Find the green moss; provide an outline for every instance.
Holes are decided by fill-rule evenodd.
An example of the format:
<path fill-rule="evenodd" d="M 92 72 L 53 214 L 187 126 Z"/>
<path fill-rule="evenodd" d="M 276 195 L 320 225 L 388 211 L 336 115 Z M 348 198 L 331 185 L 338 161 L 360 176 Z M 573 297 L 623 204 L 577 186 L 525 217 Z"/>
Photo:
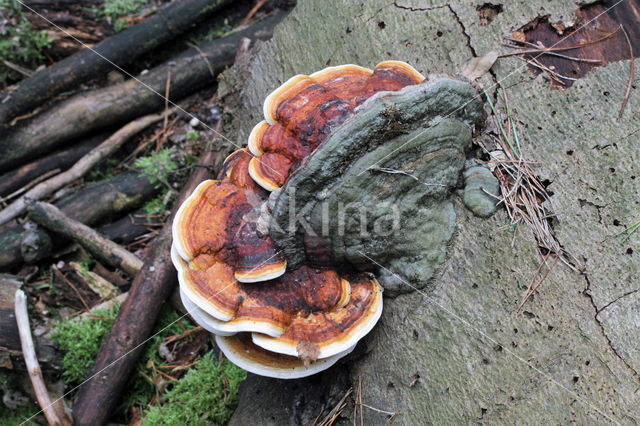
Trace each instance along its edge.
<path fill-rule="evenodd" d="M 80 384 L 87 377 L 102 343 L 113 324 L 119 309 L 119 305 L 109 309 L 96 311 L 91 318 L 82 320 L 72 319 L 66 319 L 59 322 L 54 329 L 53 337 L 58 341 L 60 348 L 64 354 L 62 360 L 63 373 L 62 377 L 66 385 Z"/>
<path fill-rule="evenodd" d="M 191 130 L 186 133 L 187 138 L 191 141 L 196 141 L 200 138 L 200 134 L 199 132 L 194 130 Z"/>
<path fill-rule="evenodd" d="M 93 170 L 89 173 L 86 179 L 88 181 L 94 181 L 107 180 L 113 178 L 115 174 L 115 168 L 119 165 L 119 161 L 114 158 L 109 158 L 102 164 Z"/>
<path fill-rule="evenodd" d="M 8 407 L 2 402 L 0 402 L 0 426 L 24 425 L 38 425 L 33 419 L 26 421 L 38 413 L 41 409 L 33 402 L 28 400 L 24 403 L 19 405 L 16 408 L 12 409 Z M 15 371 L 0 369 L 0 394 L 4 394 L 8 391 L 12 391 L 19 387 L 17 382 L 19 381 L 18 375 Z"/>
<path fill-rule="evenodd" d="M 116 32 L 120 32 L 128 26 L 127 21 L 122 18 L 132 15 L 138 12 L 141 7 L 147 3 L 147 0 L 105 0 L 101 9 L 97 11 L 98 14 L 105 18 L 108 22 L 112 24 Z"/>
<path fill-rule="evenodd" d="M 163 197 L 166 193 L 161 195 L 163 196 L 159 196 L 147 202 L 143 207 L 147 215 L 152 216 L 160 215 L 167 208 L 163 202 Z"/>
<path fill-rule="evenodd" d="M 58 342 L 64 355 L 62 361 L 64 382 L 68 385 L 77 385 L 87 378 L 100 347 L 113 324 L 117 315 L 119 307 L 115 307 L 111 309 L 96 311 L 91 318 L 80 320 L 69 319 L 60 321 L 56 326 L 53 336 Z M 159 347 L 166 337 L 178 334 L 195 327 L 188 319 L 181 317 L 170 305 L 164 305 L 161 311 L 153 332 L 141 356 L 135 371 L 129 381 L 124 398 L 126 402 L 126 409 L 135 406 L 146 407 L 157 391 L 153 381 L 160 377 L 157 371 L 157 367 L 167 362 L 159 356 Z M 229 376 L 229 382 L 234 376 L 234 372 L 230 369 Z M 228 400 L 223 403 L 228 406 Z"/>
<path fill-rule="evenodd" d="M 166 403 L 161 406 L 156 406 L 147 411 L 146 416 L 143 420 L 143 425 L 187 425 L 210 424 L 221 425 L 226 423 L 232 415 L 237 403 L 237 394 L 240 383 L 246 378 L 246 372 L 227 360 L 219 362 L 213 359 L 212 353 L 209 353 L 192 369 L 165 394 Z"/>
<path fill-rule="evenodd" d="M 173 149 L 163 149 L 151 156 L 146 157 L 142 157 L 136 160 L 134 167 L 141 170 L 142 174 L 148 178 L 151 183 L 155 183 L 160 182 L 170 189 L 171 188 L 168 182 L 169 175 L 178 168 L 177 163 L 171 158 L 173 154 Z"/>
<path fill-rule="evenodd" d="M 36 68 L 45 58 L 43 52 L 51 43 L 45 31 L 36 31 L 23 13 L 20 3 L 15 0 L 0 0 L 0 65 L 0 87 L 21 78 L 20 74 L 5 66 L 2 61 L 7 61 L 19 66 L 32 70 Z"/>
<path fill-rule="evenodd" d="M 128 386 L 128 391 L 125 397 L 128 407 L 132 407 L 136 405 L 146 406 L 156 393 L 155 385 L 148 380 L 157 377 L 156 367 L 166 362 L 160 357 L 158 349 L 164 339 L 169 336 L 179 334 L 187 330 L 195 327 L 188 319 L 182 318 L 174 309 L 167 305 L 164 305 L 161 311 L 155 327 L 153 337 L 149 341 L 133 376 Z"/>
<path fill-rule="evenodd" d="M 39 407 L 33 403 L 29 403 L 24 405 L 21 405 L 14 409 L 7 408 L 3 403 L 0 403 L 0 426 L 31 425 L 38 425 L 33 419 L 26 421 L 41 411 Z"/>

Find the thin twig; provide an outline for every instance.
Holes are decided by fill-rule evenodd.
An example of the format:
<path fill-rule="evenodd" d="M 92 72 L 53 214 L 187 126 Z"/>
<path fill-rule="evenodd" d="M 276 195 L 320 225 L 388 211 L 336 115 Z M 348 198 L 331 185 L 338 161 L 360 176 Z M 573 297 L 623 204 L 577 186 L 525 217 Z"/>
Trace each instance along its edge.
<path fill-rule="evenodd" d="M 137 119 L 129 123 L 120 129 L 105 141 L 80 159 L 76 164 L 66 171 L 55 176 L 37 185 L 0 212 L 0 224 L 3 224 L 13 219 L 24 212 L 26 208 L 26 199 L 38 200 L 52 193 L 73 181 L 82 177 L 91 170 L 101 161 L 113 153 L 131 137 L 150 125 L 163 119 L 163 114 L 156 114 L 154 115 L 148 115 Z"/>
<path fill-rule="evenodd" d="M 126 292 L 104 302 L 94 306 L 89 310 L 78 316 L 81 318 L 86 318 L 91 316 L 97 311 L 103 311 L 108 310 L 114 307 L 114 306 L 122 304 L 128 296 L 128 292 Z"/>
<path fill-rule="evenodd" d="M 174 341 L 183 339 L 183 338 L 192 334 L 196 332 L 202 331 L 204 329 L 200 326 L 187 330 L 181 334 L 170 336 L 164 339 L 164 343 L 167 344 L 174 342 Z"/>
<path fill-rule="evenodd" d="M 353 388 L 349 388 L 340 400 L 332 410 L 317 424 L 317 420 L 323 412 L 318 415 L 312 426 L 331 426 L 346 407 L 346 401 L 353 391 Z"/>
<path fill-rule="evenodd" d="M 54 265 L 52 265 L 52 268 L 54 272 L 55 273 L 68 285 L 69 285 L 76 294 L 84 306 L 85 310 L 89 312 L 90 308 L 86 301 L 84 299 L 82 295 L 72 282 Z"/>
<path fill-rule="evenodd" d="M 360 409 L 360 426 L 364 426 L 363 417 L 363 411 L 362 406 L 363 408 L 362 397 L 362 384 L 360 376 L 358 379 L 358 394 Z"/>
<path fill-rule="evenodd" d="M 31 77 L 34 73 L 34 71 L 28 69 L 13 63 L 6 60 L 3 60 L 4 65 L 10 68 L 27 77 Z"/>
<path fill-rule="evenodd" d="M 535 273 L 532 277 L 525 293 L 525 299 L 521 303 L 519 307 L 519 309 L 521 308 L 524 302 L 528 296 L 530 291 L 533 286 L 535 279 L 539 274 L 543 266 L 544 265 L 545 265 L 547 260 L 550 256 L 552 252 L 548 250 L 548 252 L 544 259 L 540 263 L 538 268 Z"/>
<path fill-rule="evenodd" d="M 169 108 L 169 100 L 171 80 L 171 66 L 169 66 L 167 72 L 167 79 L 165 87 L 165 97 L 164 95 L 165 103 L 164 114 L 162 136 L 156 139 L 156 153 L 159 152 L 166 139 L 166 134 L 168 122 Z"/>
<path fill-rule="evenodd" d="M 555 47 L 539 49 L 529 49 L 506 53 L 499 56 L 500 57 L 506 57 L 527 54 L 542 54 L 547 52 L 564 51 L 568 50 L 579 49 L 583 47 L 601 42 L 611 37 L 619 31 L 619 27 L 618 29 L 614 31 L 599 39 L 582 43 L 575 45 L 564 47 Z"/>
<path fill-rule="evenodd" d="M 505 38 L 510 41 L 524 44 L 539 50 L 541 54 L 558 57 L 577 62 L 581 62 L 599 64 L 603 62 L 602 60 L 581 58 L 576 57 L 562 54 L 556 52 L 546 51 L 541 50 L 547 47 L 537 45 L 526 41 L 522 41 L 508 37 Z M 516 49 L 519 49 L 520 47 L 504 43 L 503 46 Z"/>
<path fill-rule="evenodd" d="M 622 118 L 623 113 L 629 98 L 634 76 L 634 56 L 633 47 L 631 43 L 628 35 L 625 29 L 621 23 L 619 28 L 623 31 L 629 47 L 630 57 L 630 75 L 626 93 L 624 98 L 622 104 L 619 114 L 618 119 Z"/>
<path fill-rule="evenodd" d="M 544 281 L 555 265 L 560 257 L 560 255 L 556 253 L 556 256 L 553 262 L 542 278 L 540 279 L 536 285 L 526 296 L 521 302 L 519 308 L 520 309 L 529 298 L 537 289 L 543 281 Z"/>
<path fill-rule="evenodd" d="M 205 62 L 207 66 L 212 77 L 215 78 L 215 73 L 211 65 L 211 64 L 207 58 L 207 54 L 206 54 L 194 43 L 187 41 L 186 44 L 191 47 L 195 49 L 198 52 Z"/>
<path fill-rule="evenodd" d="M 563 85 L 564 87 L 565 83 L 558 79 L 564 79 L 572 81 L 577 81 L 577 79 L 562 75 L 552 70 L 536 60 L 532 59 L 533 60 L 525 60 L 530 65 L 540 69 L 543 71 L 548 73 L 553 80 Z"/>
<path fill-rule="evenodd" d="M 36 178 L 23 187 L 19 189 L 8 195 L 0 200 L 0 202 L 5 202 L 23 193 L 39 183 L 59 173 L 61 169 L 54 169 L 47 172 Z"/>
<path fill-rule="evenodd" d="M 239 24 L 238 26 L 241 27 L 247 24 L 249 21 L 254 15 L 267 1 L 268 0 L 258 0 L 251 10 L 249 12 L 245 17 Z"/>
<path fill-rule="evenodd" d="M 361 406 L 377 412 L 391 416 L 397 415 L 395 414 L 397 413 L 379 409 L 363 403 L 361 403 Z"/>
<path fill-rule="evenodd" d="M 142 268 L 143 262 L 138 257 L 112 241 L 107 239 L 90 227 L 68 217 L 56 207 L 48 203 L 33 201 L 28 201 L 28 208 L 31 219 L 43 226 L 57 233 L 72 239 L 80 244 L 88 251 L 102 261 L 115 267 L 120 268 L 128 274 L 135 277 Z"/>
<path fill-rule="evenodd" d="M 35 351 L 34 345 L 29 322 L 26 298 L 23 290 L 17 290 L 15 294 L 15 317 L 19 332 L 23 355 L 30 379 L 33 386 L 37 401 L 42 409 L 47 420 L 50 425 L 62 426 L 71 425 L 70 419 L 66 418 L 60 418 L 55 411 L 47 390 Z"/>

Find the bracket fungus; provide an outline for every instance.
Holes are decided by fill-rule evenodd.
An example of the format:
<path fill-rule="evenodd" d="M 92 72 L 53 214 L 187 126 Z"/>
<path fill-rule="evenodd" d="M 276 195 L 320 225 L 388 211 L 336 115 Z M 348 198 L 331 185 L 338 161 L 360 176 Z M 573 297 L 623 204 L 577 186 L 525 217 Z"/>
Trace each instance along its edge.
<path fill-rule="evenodd" d="M 386 60 L 372 70 L 354 65 L 331 67 L 312 74 L 294 76 L 265 98 L 264 120 L 256 125 L 249 136 L 248 147 L 234 152 L 226 160 L 217 180 L 203 181 L 179 209 L 173 224 L 172 260 L 178 272 L 182 301 L 196 322 L 215 335 L 217 344 L 230 360 L 249 371 L 270 377 L 298 378 L 322 371 L 353 350 L 358 341 L 372 329 L 382 314 L 382 287 L 374 277 L 376 273 L 385 288 L 394 291 L 399 284 L 377 266 L 381 263 L 391 264 L 421 285 L 443 261 L 447 243 L 455 226 L 455 215 L 449 198 L 459 179 L 471 139 L 471 130 L 483 114 L 474 89 L 466 82 L 444 78 L 425 82 L 425 78 L 407 63 Z M 388 205 L 398 205 L 402 232 L 391 234 L 379 231 L 380 221 L 388 220 Z M 339 208 L 345 203 L 357 203 L 357 212 L 346 213 Z M 363 224 L 363 211 L 374 219 Z"/>

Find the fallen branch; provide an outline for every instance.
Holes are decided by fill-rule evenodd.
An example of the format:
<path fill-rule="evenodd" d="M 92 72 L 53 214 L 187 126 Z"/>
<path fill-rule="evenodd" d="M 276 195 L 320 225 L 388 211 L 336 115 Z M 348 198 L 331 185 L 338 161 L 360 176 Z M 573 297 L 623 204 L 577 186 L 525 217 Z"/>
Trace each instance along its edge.
<path fill-rule="evenodd" d="M 124 126 L 96 148 L 84 156 L 70 169 L 39 184 L 17 199 L 7 207 L 0 212 L 0 225 L 7 222 L 23 213 L 26 208 L 26 199 L 38 200 L 50 194 L 73 181 L 82 177 L 101 161 L 112 154 L 133 136 L 150 125 L 161 120 L 164 114 L 156 114 L 142 117 Z"/>
<path fill-rule="evenodd" d="M 168 68 L 171 68 L 171 102 L 180 99 L 215 81 L 210 69 L 219 72 L 231 64 L 238 46 L 243 37 L 248 37 L 254 40 L 270 38 L 273 28 L 286 14 L 282 12 L 244 29 L 204 45 L 199 50 L 191 49 L 154 69 L 142 76 L 108 87 L 78 94 L 30 120 L 20 124 L 2 136 L 0 147 L 0 172 L 15 168 L 27 161 L 62 144 L 101 128 L 113 126 L 128 122 L 134 118 L 158 110 L 164 106 L 163 92 L 166 86 Z"/>
<path fill-rule="evenodd" d="M 25 113 L 38 106 L 51 97 L 74 88 L 89 78 L 94 78 L 113 69 L 112 63 L 118 64 L 118 68 L 131 63 L 139 56 L 172 39 L 190 28 L 195 24 L 219 11 L 230 0 L 224 0 L 213 2 L 209 0 L 182 0 L 173 2 L 142 22 L 126 30 L 109 37 L 91 49 L 86 49 L 65 59 L 21 82 L 15 90 L 10 93 L 0 93 L 0 97 L 3 101 L 0 105 L 0 123 L 8 122 L 12 117 Z M 45 20 L 49 21 L 26 4 L 25 7 Z M 69 32 L 48 21 L 64 33 Z M 81 43 L 74 35 L 68 33 L 76 42 Z"/>
<path fill-rule="evenodd" d="M 117 403 L 132 370 L 135 366 L 163 303 L 168 297 L 177 282 L 177 275 L 170 259 L 171 235 L 172 219 L 178 207 L 201 181 L 209 177 L 208 167 L 219 167 L 224 157 L 219 152 L 207 151 L 201 158 L 199 164 L 203 167 L 197 167 L 182 191 L 171 216 L 154 241 L 141 271 L 133 282 L 129 295 L 120 309 L 119 314 L 97 357 L 88 379 L 79 389 L 74 411 L 78 424 L 101 424 L 105 422 Z"/>
<path fill-rule="evenodd" d="M 17 290 L 15 294 L 15 315 L 20 337 L 24 359 L 27 366 L 28 373 L 34 389 L 38 403 L 42 409 L 49 424 L 58 426 L 71 425 L 71 420 L 67 418 L 60 418 L 54 409 L 53 405 L 49 396 L 35 352 L 35 348 L 31 333 L 29 321 L 25 293 L 21 290 Z"/>
<path fill-rule="evenodd" d="M 71 219 L 54 206 L 47 203 L 35 201 L 26 201 L 30 219 L 54 232 L 76 241 L 99 260 L 112 266 L 121 269 L 131 276 L 135 276 L 139 272 L 142 267 L 142 261 L 137 257 L 122 247 L 100 235 L 97 231 L 77 221 Z"/>
<path fill-rule="evenodd" d="M 82 319 L 86 319 L 91 317 L 98 311 L 104 311 L 109 310 L 117 305 L 121 305 L 128 297 L 128 291 L 104 302 L 94 306 L 89 310 L 74 318 Z"/>
<path fill-rule="evenodd" d="M 111 220 L 139 207 L 147 200 L 153 197 L 159 190 L 147 177 L 134 172 L 120 173 L 113 178 L 91 184 L 54 203 L 64 214 L 89 226 Z M 34 230 L 25 229 L 22 225 L 17 224 L 3 227 L 0 231 L 0 267 L 4 270 L 18 266 L 24 262 L 33 262 L 44 258 L 50 255 L 52 249 L 51 238 L 48 232 L 39 227 Z M 59 238 L 55 245 L 65 244 Z M 38 240 L 43 243 L 37 245 Z"/>
<path fill-rule="evenodd" d="M 40 177 L 56 169 L 63 171 L 69 168 L 92 149 L 109 137 L 107 133 L 101 133 L 69 148 L 54 153 L 0 176 L 0 194 L 6 199 L 11 198 L 9 194 L 26 187 Z"/>
<path fill-rule="evenodd" d="M 121 245 L 126 246 L 136 242 L 138 238 L 151 232 L 155 228 L 161 227 L 163 223 L 149 222 L 147 213 L 144 209 L 140 209 L 100 228 L 100 232 L 109 239 Z"/>
<path fill-rule="evenodd" d="M 17 276 L 6 274 L 0 274 L 0 331 L 0 353 L 1 367 L 17 371 L 21 374 L 26 370 L 22 353 L 19 331 L 16 323 L 15 314 L 15 293 L 23 284 L 23 279 Z M 57 342 L 43 336 L 36 336 L 35 341 L 37 357 L 41 366 L 44 371 L 55 375 L 59 375 L 62 369 L 60 358 L 57 349 Z"/>

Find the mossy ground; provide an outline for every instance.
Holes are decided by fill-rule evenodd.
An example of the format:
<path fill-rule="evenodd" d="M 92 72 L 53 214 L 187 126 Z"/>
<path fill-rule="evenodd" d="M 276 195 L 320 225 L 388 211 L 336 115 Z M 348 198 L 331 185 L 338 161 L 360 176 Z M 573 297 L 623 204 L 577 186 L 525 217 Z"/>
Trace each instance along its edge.
<path fill-rule="evenodd" d="M 216 360 L 211 352 L 202 358 L 196 367 L 191 370 L 165 394 L 166 400 L 165 404 L 153 407 L 147 412 L 142 425 L 180 425 L 212 424 L 221 425 L 226 423 L 232 415 L 237 403 L 237 394 L 240 383 L 245 379 L 247 373 L 227 360 Z"/>
<path fill-rule="evenodd" d="M 92 318 L 80 321 L 72 319 L 63 320 L 56 325 L 53 336 L 59 343 L 60 348 L 64 355 L 62 360 L 63 372 L 62 377 L 66 385 L 76 385 L 82 382 L 87 376 L 93 364 L 100 347 L 114 322 L 120 306 L 109 309 L 96 311 Z"/>
<path fill-rule="evenodd" d="M 40 411 L 39 407 L 32 403 L 21 405 L 14 409 L 10 409 L 0 402 L 0 426 L 12 426 L 25 424 L 26 425 L 36 425 L 37 423 L 31 420 L 26 422 L 24 421 L 32 417 L 32 416 Z"/>
<path fill-rule="evenodd" d="M 153 336 L 148 343 L 124 394 L 122 407 L 127 411 L 121 414 L 126 417 L 134 406 L 145 410 L 152 420 L 145 420 L 145 424 L 192 424 L 204 421 L 208 423 L 222 424 L 230 417 L 237 402 L 237 394 L 239 383 L 246 377 L 246 373 L 227 361 L 219 362 L 213 359 L 211 352 L 205 356 L 177 382 L 162 383 L 162 375 L 158 373 L 158 367 L 166 362 L 160 355 L 159 349 L 166 337 L 180 334 L 195 327 L 188 319 L 184 318 L 172 308 L 165 305 L 156 324 Z M 83 320 L 70 319 L 61 321 L 56 327 L 54 337 L 59 343 L 63 354 L 63 378 L 68 388 L 80 384 L 88 375 L 101 345 L 115 320 L 119 307 L 95 312 L 91 317 Z M 163 405 L 148 407 L 152 401 L 164 401 Z M 161 422 L 155 419 L 166 419 Z"/>

